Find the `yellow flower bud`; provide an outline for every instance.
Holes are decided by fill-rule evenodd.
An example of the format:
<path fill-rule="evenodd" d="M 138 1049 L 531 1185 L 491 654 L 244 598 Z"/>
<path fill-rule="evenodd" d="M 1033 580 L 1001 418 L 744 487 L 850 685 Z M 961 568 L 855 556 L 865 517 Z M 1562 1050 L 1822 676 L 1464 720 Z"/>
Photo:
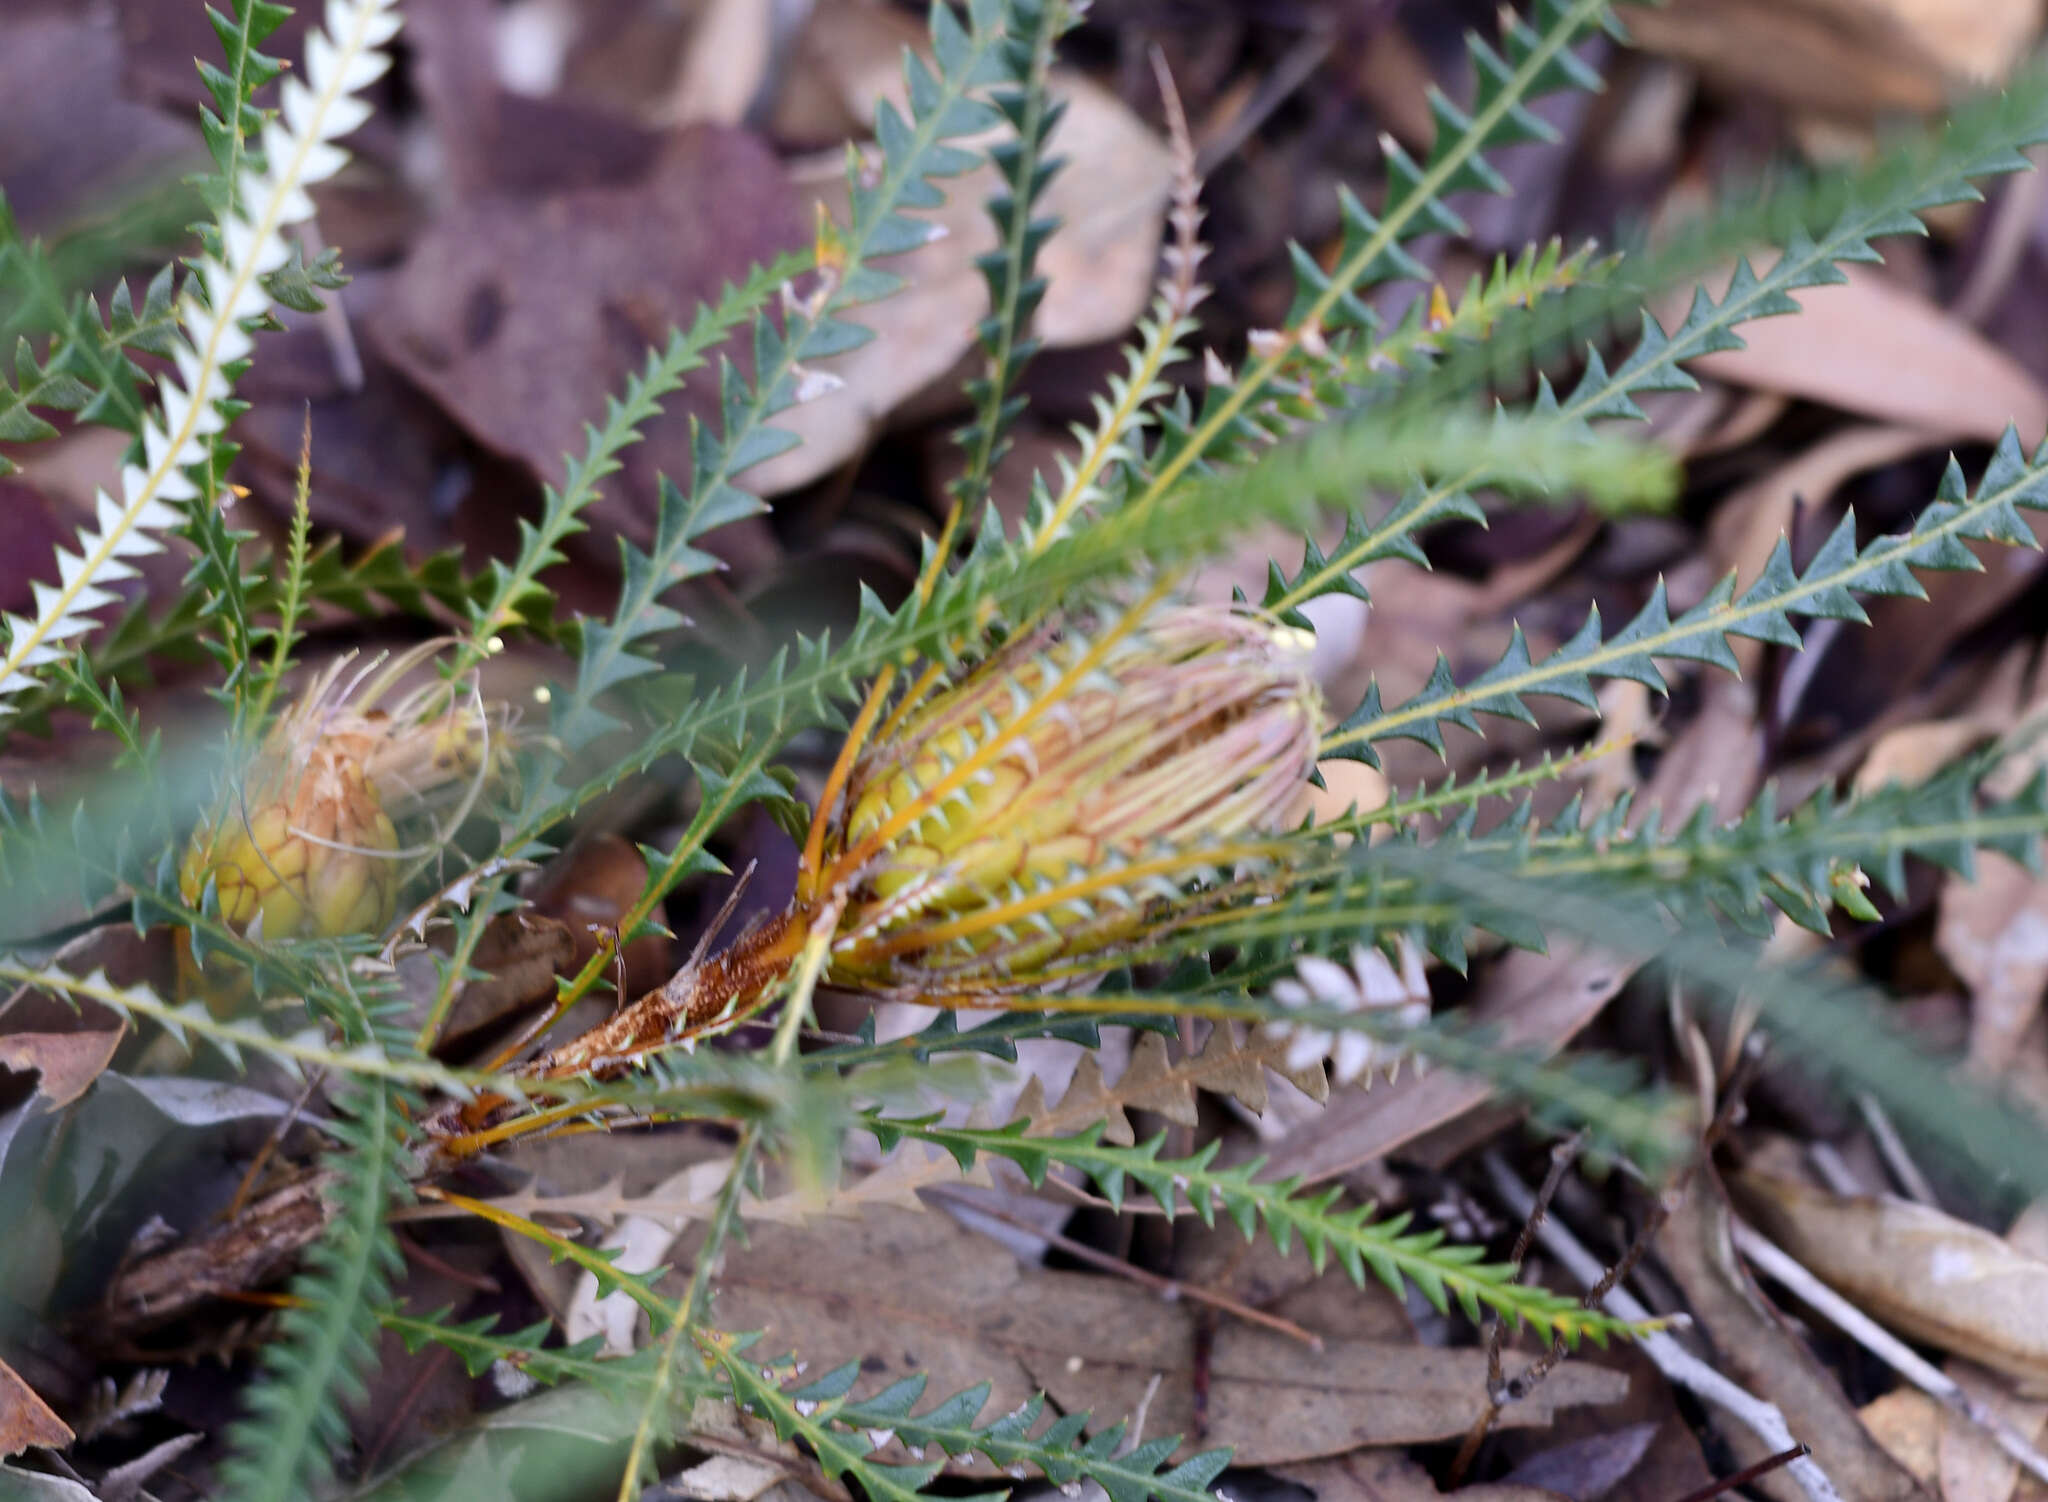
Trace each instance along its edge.
<path fill-rule="evenodd" d="M 394 919 L 407 855 L 396 823 L 458 799 L 466 803 L 508 770 L 510 741 L 505 714 L 438 682 L 378 706 L 402 675 L 422 665 L 439 645 L 430 643 L 342 680 L 347 660 L 334 664 L 283 715 L 247 769 L 225 789 L 219 810 L 195 830 L 179 869 L 180 893 L 196 906 L 211 883 L 224 921 L 241 933 L 269 939 L 378 933 Z M 187 984 L 225 996 L 235 979 L 211 964 L 204 978 L 190 962 L 190 942 L 181 947 Z"/>
<path fill-rule="evenodd" d="M 1243 610 L 1185 605 L 1132 616 L 1092 617 L 1022 639 L 896 708 L 858 760 L 825 854 L 852 882 L 830 973 L 841 984 L 933 994 L 989 992 L 1083 980 L 1114 967 L 1135 942 L 1199 911 L 1207 893 L 1234 886 L 1260 858 L 1258 836 L 1305 817 L 1322 719 L 1322 699 L 1308 670 L 1309 636 Z"/>
<path fill-rule="evenodd" d="M 180 870 L 180 887 L 187 900 L 196 902 L 210 880 L 216 887 L 222 918 L 237 929 L 270 938 L 373 932 L 387 925 L 395 912 L 399 871 L 397 830 L 358 760 L 344 749 L 318 744 L 297 768 L 266 753 L 245 781 L 246 794 L 220 818 L 195 833 Z"/>

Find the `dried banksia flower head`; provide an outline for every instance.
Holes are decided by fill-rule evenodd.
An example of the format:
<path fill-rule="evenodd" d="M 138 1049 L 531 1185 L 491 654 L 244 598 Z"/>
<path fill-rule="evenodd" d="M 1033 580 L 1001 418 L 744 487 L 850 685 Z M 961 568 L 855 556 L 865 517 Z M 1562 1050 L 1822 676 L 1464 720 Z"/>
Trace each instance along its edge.
<path fill-rule="evenodd" d="M 859 756 L 825 842 L 826 867 L 849 894 L 830 968 L 836 983 L 944 997 L 1084 981 L 1256 874 L 1263 850 L 1257 837 L 1303 818 L 1321 730 L 1322 700 L 1309 671 L 1310 637 L 1253 612 L 1217 606 L 1170 606 L 1081 617 L 1028 635 L 952 676 L 930 675 L 893 709 Z"/>
<path fill-rule="evenodd" d="M 440 644 L 431 643 L 350 673 L 348 659 L 334 664 L 284 713 L 242 775 L 227 789 L 219 812 L 195 830 L 180 869 L 181 893 L 196 904 L 212 883 L 224 921 L 253 936 L 284 937 L 375 932 L 392 921 L 405 861 L 430 852 L 440 835 L 410 850 L 400 842 L 401 823 L 451 809 L 450 828 L 509 766 L 510 731 L 503 710 L 486 707 L 473 688 L 436 682 L 396 695 L 397 681 L 430 658 Z"/>

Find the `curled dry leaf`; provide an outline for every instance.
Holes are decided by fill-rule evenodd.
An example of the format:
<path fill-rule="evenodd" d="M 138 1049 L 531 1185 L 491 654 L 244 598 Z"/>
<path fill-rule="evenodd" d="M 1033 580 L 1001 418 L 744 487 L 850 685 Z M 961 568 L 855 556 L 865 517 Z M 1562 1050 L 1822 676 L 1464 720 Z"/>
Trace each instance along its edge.
<path fill-rule="evenodd" d="M 62 1448 L 69 1445 L 74 1437 L 72 1431 L 4 1360 L 0 1360 L 0 1458 L 11 1457 L 31 1447 Z"/>
<path fill-rule="evenodd" d="M 2048 1392 L 2048 1260 L 2019 1250 L 1998 1236 L 1931 1207 L 1886 1196 L 1845 1197 L 1781 1179 L 1746 1173 L 1734 1182 L 1762 1229 L 1810 1270 L 1878 1320 L 1905 1334 L 2010 1375 L 2029 1391 Z"/>
<path fill-rule="evenodd" d="M 39 1074 L 37 1090 L 50 1109 L 60 1108 L 81 1097 L 110 1062 L 124 1034 L 119 1029 L 73 1033 L 22 1033 L 0 1036 L 0 1069 Z"/>

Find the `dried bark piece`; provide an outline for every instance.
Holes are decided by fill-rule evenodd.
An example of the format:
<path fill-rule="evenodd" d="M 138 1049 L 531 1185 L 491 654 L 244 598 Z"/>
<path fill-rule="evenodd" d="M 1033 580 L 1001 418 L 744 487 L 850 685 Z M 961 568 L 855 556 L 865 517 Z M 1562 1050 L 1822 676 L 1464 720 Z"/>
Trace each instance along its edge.
<path fill-rule="evenodd" d="M 113 1342 L 176 1320 L 211 1298 L 261 1287 L 281 1277 L 324 1229 L 333 1214 L 322 1192 L 338 1176 L 329 1170 L 308 1174 L 251 1202 L 234 1220 L 202 1238 L 186 1241 L 123 1269 L 112 1282 L 90 1328 L 96 1340 Z"/>

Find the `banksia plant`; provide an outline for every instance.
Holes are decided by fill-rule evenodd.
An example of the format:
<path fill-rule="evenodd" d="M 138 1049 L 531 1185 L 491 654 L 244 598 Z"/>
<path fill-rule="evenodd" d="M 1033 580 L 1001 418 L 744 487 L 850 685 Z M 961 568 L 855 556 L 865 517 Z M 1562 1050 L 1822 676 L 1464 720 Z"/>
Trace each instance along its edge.
<path fill-rule="evenodd" d="M 64 839 L 36 798 L 0 797 L 0 869 L 60 865 L 180 938 L 181 996 L 77 972 L 54 917 L 0 965 L 6 983 L 113 1007 L 165 1057 L 215 1071 L 260 1058 L 303 1074 L 328 1152 L 281 1132 L 265 1154 L 307 1177 L 164 1255 L 139 1242 L 124 1279 L 183 1255 L 238 1276 L 218 1245 L 263 1246 L 263 1275 L 306 1251 L 211 1494 L 275 1502 L 317 1495 L 457 1495 L 479 1475 L 543 1476 L 542 1442 L 457 1460 L 454 1482 L 327 1474 L 350 1447 L 344 1407 L 386 1329 L 518 1381 L 604 1384 L 577 1443 L 616 1441 L 618 1497 L 640 1496 L 670 1440 L 765 1419 L 784 1471 L 821 1464 L 812 1489 L 914 1502 L 958 1456 L 1133 1502 L 1199 1502 L 1225 1463 L 1029 1406 L 983 1427 L 974 1390 L 927 1405 L 919 1375 L 855 1399 L 861 1363 L 815 1378 L 716 1326 L 711 1299 L 736 1225 L 796 1218 L 781 1182 L 895 1204 L 996 1158 L 1122 1209 L 1228 1223 L 1479 1320 L 1489 1311 L 1566 1342 L 1639 1331 L 1431 1228 L 1221 1147 L 1197 1090 L 1263 1111 L 1269 1070 L 1316 1098 L 1426 1059 L 1446 1066 L 1430 1093 L 1506 1092 L 1658 1181 L 1686 1151 L 1669 1094 L 1517 1017 L 1428 982 L 1504 944 L 1589 941 L 1603 976 L 1660 960 L 1704 991 L 1754 999 L 1765 1027 L 1930 1141 L 2048 1192 L 2044 1135 L 1893 1043 L 1865 999 L 1754 964 L 1730 936 L 1875 912 L 1860 879 L 1901 892 L 1909 857 L 1963 868 L 1976 848 L 2027 857 L 2048 825 L 2048 781 L 2004 797 L 1972 765 L 1910 787 L 1664 826 L 1627 805 L 1533 800 L 1596 754 L 1583 720 L 1617 679 L 1650 689 L 1800 644 L 1804 627 L 2033 535 L 2021 511 L 2048 510 L 2048 456 L 2003 441 L 1974 489 L 1953 466 L 1903 533 L 1873 538 L 1850 517 L 1798 563 L 1786 543 L 1749 579 L 1648 584 L 1627 622 L 1531 620 L 1488 665 L 1461 634 L 1417 687 L 1317 685 L 1309 648 L 1330 599 L 1428 558 L 1440 528 L 1508 502 L 1670 503 L 1678 461 L 1622 427 L 1751 319 L 1776 314 L 2048 136 L 2048 76 L 2022 81 L 1835 192 L 1820 185 L 1614 259 L 1533 248 L 1452 298 L 1418 257 L 1465 226 L 1445 196 L 1505 188 L 1486 155 L 1549 132 L 1536 100 L 1599 82 L 1578 50 L 1616 22 L 1606 0 L 1527 0 L 1470 43 L 1469 90 L 1430 96 L 1433 139 L 1418 160 L 1386 140 L 1383 193 L 1340 196 L 1332 235 L 1293 254 L 1294 298 L 1280 325 L 1204 348 L 1200 180 L 1170 78 L 1161 90 L 1178 165 L 1163 213 L 1162 276 L 1122 363 L 1018 513 L 993 503 L 1047 296 L 1045 188 L 1058 172 L 1056 54 L 1079 0 L 972 0 L 933 7 L 929 36 L 808 243 L 736 279 L 641 363 L 585 435 L 488 566 L 312 544 L 307 461 L 288 566 L 262 569 L 215 505 L 231 481 L 233 390 L 274 311 L 322 282 L 282 233 L 305 219 L 396 33 L 396 0 L 333 0 L 270 118 L 253 101 L 284 65 L 256 51 L 284 14 L 265 0 L 231 0 L 205 131 L 218 165 L 189 270 L 88 305 L 0 376 L 0 442 L 56 437 L 34 407 L 123 426 L 133 446 L 32 611 L 0 623 L 0 736 L 82 710 L 160 815 L 94 844 L 92 799 L 78 799 Z M 905 593 L 863 596 L 831 633 L 733 657 L 677 589 L 719 567 L 710 534 L 768 509 L 747 478 L 798 441 L 775 423 L 833 388 L 829 364 L 869 338 L 859 310 L 902 285 L 886 264 L 934 241 L 944 182 L 982 166 L 1000 179 L 958 477 Z M 660 1346 L 631 1361 L 395 1301 L 393 1207 L 414 1198 L 492 1223 L 643 1310 Z M 633 1130 L 694 1132 L 719 1193 L 665 1204 L 660 1222 L 702 1221 L 686 1281 L 559 1229 L 627 1212 L 623 1179 L 574 1204 L 506 1185 L 524 1137 Z M 720 917 L 654 990 L 625 979 L 741 814 L 768 808 L 790 834 L 797 880 L 787 900 L 728 934 Z M 690 381 L 708 386 L 644 535 L 622 542 L 614 607 L 574 613 L 550 590 L 625 455 Z M 238 755 L 196 824 L 126 683 L 211 651 Z M 1038 1077 L 1006 1121 L 976 1122 L 983 1065 L 1028 1043 L 1096 1049 L 1110 1029 L 1145 1030 L 1128 1073 L 1049 1100 Z M 583 840 L 642 839 L 627 890 L 569 943 L 522 872 Z M 332 665 L 273 717 L 304 626 L 387 609 L 431 623 L 436 641 L 385 663 Z M 1187 604 L 1185 581 L 1212 556 L 1276 526 L 1292 536 L 1255 599 Z M 559 655 L 528 735 L 475 687 L 480 663 L 540 642 Z M 200 555 L 181 598 L 98 619 L 172 529 Z M 1775 238 L 1781 252 L 1660 325 L 1649 295 Z M 1384 772 L 1367 807 L 1315 797 L 1316 774 L 1352 759 Z M 1539 761 L 1476 757 L 1475 738 L 1504 721 L 1549 740 Z M 851 1035 L 806 1033 L 823 988 L 866 1006 Z M 1205 1137 L 1125 1141 L 1132 1113 L 1157 1112 Z M 1455 776 L 1381 759 L 1402 739 L 1460 763 Z M 0 286 L 37 258 L 0 214 Z M 912 1037 L 878 1035 L 896 1001 L 940 1010 Z M 233 1017 L 261 976 L 291 993 Z M 493 1032 L 446 1025 L 483 999 Z"/>
<path fill-rule="evenodd" d="M 209 185 L 218 211 L 177 300 L 175 333 L 148 347 L 171 363 L 156 382 L 157 412 L 135 411 L 136 440 L 113 493 L 98 493 L 92 522 L 58 558 L 59 582 L 35 588 L 35 613 L 0 621 L 0 712 L 93 625 L 93 613 L 117 598 L 109 586 L 136 574 L 135 560 L 162 549 L 160 534 L 177 525 L 181 507 L 214 505 L 212 456 L 231 415 L 232 379 L 252 350 L 251 328 L 278 304 L 271 281 L 294 257 L 285 232 L 315 212 L 307 189 L 339 172 L 348 155 L 334 143 L 368 118 L 370 108 L 357 96 L 383 74 L 400 23 L 394 0 L 330 0 L 325 31 L 314 30 L 302 74 L 284 78 L 277 117 L 265 121 L 248 103 L 244 90 L 278 75 L 279 64 L 254 48 L 289 12 L 264 0 L 242 0 L 233 21 L 218 21 L 237 73 L 203 72 L 220 115 L 207 114 L 208 137 L 222 171 Z M 97 411 L 74 379 L 64 405 Z"/>

